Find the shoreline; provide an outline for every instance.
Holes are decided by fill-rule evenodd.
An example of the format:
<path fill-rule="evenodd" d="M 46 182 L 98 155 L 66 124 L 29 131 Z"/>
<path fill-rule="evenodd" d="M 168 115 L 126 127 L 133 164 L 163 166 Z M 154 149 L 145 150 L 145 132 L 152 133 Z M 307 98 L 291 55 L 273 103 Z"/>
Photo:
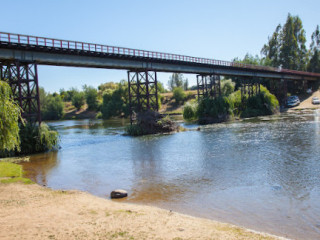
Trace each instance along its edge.
<path fill-rule="evenodd" d="M 195 217 L 151 206 L 127 203 L 123 203 L 98 197 L 88 193 L 74 190 L 67 191 L 55 190 L 43 187 L 37 184 L 28 185 L 19 183 L 14 183 L 6 184 L 0 183 L 0 239 L 176 239 L 174 240 L 184 239 L 288 239 L 286 238 L 277 236 L 207 219 Z"/>

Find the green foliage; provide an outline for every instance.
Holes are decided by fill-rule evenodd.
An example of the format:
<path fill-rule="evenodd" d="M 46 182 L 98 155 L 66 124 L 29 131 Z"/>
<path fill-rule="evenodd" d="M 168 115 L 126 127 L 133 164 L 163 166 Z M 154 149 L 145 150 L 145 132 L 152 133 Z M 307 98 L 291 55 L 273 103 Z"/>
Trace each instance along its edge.
<path fill-rule="evenodd" d="M 320 73 L 320 32 L 318 24 L 316 28 L 311 37 L 312 43 L 311 41 L 309 54 L 310 56 L 310 60 L 307 67 L 307 70 L 311 72 L 315 72 Z"/>
<path fill-rule="evenodd" d="M 305 32 L 302 23 L 301 19 L 297 16 L 291 16 L 289 13 L 287 19 L 283 27 L 280 25 L 278 25 L 275 31 L 267 44 L 262 48 L 261 53 L 265 55 L 265 59 L 269 59 L 272 66 L 277 67 L 281 66 L 287 69 L 302 70 L 306 69 L 307 56 Z"/>
<path fill-rule="evenodd" d="M 177 87 L 173 89 L 173 97 L 177 103 L 183 102 L 186 98 L 186 94 L 182 88 L 181 87 Z"/>
<path fill-rule="evenodd" d="M 198 109 L 197 110 L 197 114 L 198 118 L 204 118 L 209 117 L 214 118 L 218 118 L 221 116 L 228 115 L 232 115 L 233 104 L 230 101 L 227 97 L 219 97 L 214 99 L 210 98 L 204 98 L 199 101 Z"/>
<path fill-rule="evenodd" d="M 64 114 L 64 105 L 60 95 L 52 96 L 53 95 L 48 95 L 45 108 L 42 110 L 43 116 L 43 120 L 58 120 L 62 118 Z"/>
<path fill-rule="evenodd" d="M 189 89 L 188 88 L 188 79 L 184 79 L 183 76 L 183 74 L 179 73 L 173 73 L 171 77 L 169 78 L 168 85 L 170 91 L 172 91 L 176 88 L 181 88 L 185 90 Z"/>
<path fill-rule="evenodd" d="M 126 133 L 131 136 L 139 136 L 144 135 L 144 131 L 143 130 L 139 125 L 135 124 L 131 125 L 128 125 L 125 129 Z"/>
<path fill-rule="evenodd" d="M 232 93 L 234 92 L 235 87 L 235 83 L 233 83 L 231 79 L 226 79 L 228 80 L 222 80 L 221 83 L 221 94 L 224 96 L 228 96 Z"/>
<path fill-rule="evenodd" d="M 27 123 L 26 125 L 22 126 L 21 126 L 20 130 L 21 150 L 21 154 L 29 154 L 33 153 L 42 152 L 54 149 L 58 144 L 58 133 L 50 128 L 49 126 L 42 122 L 40 126 Z"/>
<path fill-rule="evenodd" d="M 255 95 L 249 98 L 248 95 L 244 96 L 243 100 L 241 100 L 241 94 L 240 90 L 233 93 L 229 96 L 230 101 L 233 103 L 234 107 L 233 111 L 235 115 L 237 115 L 243 118 L 259 116 L 275 114 L 279 108 L 279 103 L 276 97 L 267 90 L 264 86 L 260 85 L 260 94 Z"/>
<path fill-rule="evenodd" d="M 128 98 L 128 87 L 126 82 L 124 81 L 123 81 L 118 84 L 118 88 L 116 90 L 108 89 L 104 92 L 103 98 L 103 102 L 101 108 L 102 117 L 103 119 L 107 119 L 111 117 L 115 117 L 124 114 L 126 117 L 129 113 Z"/>
<path fill-rule="evenodd" d="M 112 90 L 116 90 L 118 87 L 118 83 L 110 82 L 106 83 L 105 83 L 98 86 L 98 90 L 102 92 L 103 92 L 108 89 Z"/>
<path fill-rule="evenodd" d="M 11 89 L 9 85 L 5 81 L 0 81 L 0 151 L 10 151 L 15 149 L 20 150 L 19 143 L 19 129 L 18 122 L 21 117 L 21 110 L 19 106 L 14 102 Z"/>
<path fill-rule="evenodd" d="M 243 106 L 241 98 L 241 92 L 242 91 L 238 90 L 234 92 L 228 96 L 229 100 L 233 105 L 233 109 L 232 110 L 234 115 L 238 116 L 242 113 L 241 112 Z"/>
<path fill-rule="evenodd" d="M 83 88 L 84 88 L 84 91 L 87 105 L 89 110 L 97 110 L 99 106 L 98 101 L 98 91 L 93 87 L 85 85 Z"/>
<path fill-rule="evenodd" d="M 70 88 L 70 90 L 66 91 L 64 89 L 60 89 L 60 95 L 63 100 L 63 101 L 67 102 L 65 101 L 72 101 L 72 99 L 75 93 L 79 91 L 75 88 Z"/>
<path fill-rule="evenodd" d="M 40 106 L 42 118 L 44 120 L 58 120 L 62 118 L 64 114 L 64 105 L 61 96 L 57 94 L 49 94 L 45 92 L 44 88 L 40 88 L 39 91 L 40 102 Z"/>
<path fill-rule="evenodd" d="M 166 91 L 162 83 L 158 81 L 157 83 L 157 87 L 158 93 L 165 93 Z"/>
<path fill-rule="evenodd" d="M 77 109 L 78 110 L 82 109 L 81 108 L 85 103 L 85 96 L 84 92 L 80 92 L 78 91 L 74 93 L 72 99 L 72 103 Z"/>
<path fill-rule="evenodd" d="M 183 115 L 184 119 L 188 120 L 192 120 L 199 119 L 199 121 L 208 118 L 219 120 L 227 119 L 228 116 L 236 115 L 242 117 L 252 117 L 264 115 L 270 115 L 276 113 L 279 109 L 279 105 L 278 101 L 275 96 L 270 93 L 264 86 L 260 85 L 260 94 L 255 95 L 249 98 L 248 95 L 243 96 L 243 100 L 242 98 L 240 90 L 236 91 L 232 93 L 227 97 L 224 96 L 213 99 L 211 98 L 204 98 L 200 99 L 199 103 L 193 102 L 188 102 L 184 107 Z"/>
<path fill-rule="evenodd" d="M 197 112 L 198 104 L 196 100 L 193 100 L 188 102 L 184 105 L 183 112 L 183 117 L 184 119 L 189 121 L 196 120 L 197 118 Z"/>

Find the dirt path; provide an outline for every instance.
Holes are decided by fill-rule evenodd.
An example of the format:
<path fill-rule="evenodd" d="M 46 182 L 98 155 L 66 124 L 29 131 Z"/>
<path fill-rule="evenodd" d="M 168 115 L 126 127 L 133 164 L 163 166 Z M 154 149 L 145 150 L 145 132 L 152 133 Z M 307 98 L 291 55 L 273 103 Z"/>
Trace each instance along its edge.
<path fill-rule="evenodd" d="M 96 197 L 87 193 L 76 191 L 54 191 L 35 184 L 31 185 L 16 184 L 0 184 L 0 239 L 30 239 L 34 240 L 39 239 L 140 239 L 232 239 L 280 239 L 272 236 L 254 232 L 230 225 L 204 219 L 196 218 L 157 208 L 137 205 L 125 204 L 109 200 Z"/>
<path fill-rule="evenodd" d="M 314 97 L 318 97 L 320 100 L 320 90 L 319 90 L 317 91 L 316 91 L 309 97 L 303 101 L 301 101 L 301 103 L 297 106 L 293 108 L 290 109 L 292 110 L 309 109 L 320 109 L 320 104 L 318 105 L 316 105 L 312 104 L 312 98 Z"/>

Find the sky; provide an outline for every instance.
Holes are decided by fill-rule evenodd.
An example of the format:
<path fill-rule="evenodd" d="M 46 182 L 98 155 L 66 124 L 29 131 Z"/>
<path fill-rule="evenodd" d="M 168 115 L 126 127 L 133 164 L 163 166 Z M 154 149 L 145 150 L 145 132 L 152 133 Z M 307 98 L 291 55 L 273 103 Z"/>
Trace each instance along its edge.
<path fill-rule="evenodd" d="M 278 24 L 284 24 L 289 13 L 300 16 L 306 31 L 307 47 L 310 43 L 310 36 L 320 22 L 320 0 L 270 0 L 266 1 L 248 0 L 237 1 L 233 0 L 224 1 L 206 0 L 163 0 L 159 1 L 145 0 L 92 0 L 88 1 L 76 0 L 0 0 L 1 6 L 1 12 L 0 31 L 86 42 L 164 52 L 229 61 L 236 57 L 243 58 L 247 53 L 260 55 L 261 48 L 266 43 Z M 67 89 L 75 86 L 80 90 L 84 84 L 96 87 L 102 83 L 109 82 L 117 82 L 127 78 L 127 73 L 123 70 L 44 66 L 38 66 L 39 84 L 51 93 L 62 88 Z M 157 79 L 166 85 L 171 74 L 159 73 Z M 195 84 L 195 75 L 183 75 L 188 78 L 191 85 Z"/>

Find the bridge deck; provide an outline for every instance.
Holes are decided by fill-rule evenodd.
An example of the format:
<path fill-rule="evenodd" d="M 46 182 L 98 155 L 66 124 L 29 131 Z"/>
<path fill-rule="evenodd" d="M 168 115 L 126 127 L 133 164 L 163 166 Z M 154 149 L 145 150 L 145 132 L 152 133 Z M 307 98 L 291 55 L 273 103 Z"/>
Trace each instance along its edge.
<path fill-rule="evenodd" d="M 11 60 L 16 60 L 32 62 L 36 62 L 39 64 L 50 65 L 83 67 L 106 68 L 132 70 L 149 70 L 163 72 L 196 73 L 194 74 L 213 74 L 233 76 L 241 76 L 271 78 L 299 80 L 320 80 L 320 74 L 314 73 L 275 68 L 271 67 L 250 65 L 246 64 L 211 59 L 201 58 L 165 53 L 118 47 L 104 45 L 48 38 L 7 33 L 0 32 L 0 61 Z"/>

